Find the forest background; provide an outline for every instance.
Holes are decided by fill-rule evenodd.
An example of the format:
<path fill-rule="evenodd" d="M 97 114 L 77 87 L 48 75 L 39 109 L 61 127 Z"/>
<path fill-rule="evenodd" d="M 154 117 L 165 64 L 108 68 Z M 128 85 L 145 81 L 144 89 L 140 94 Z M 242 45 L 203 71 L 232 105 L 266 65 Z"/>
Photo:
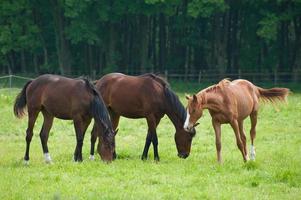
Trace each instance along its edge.
<path fill-rule="evenodd" d="M 262 73 L 275 72 L 289 72 L 285 79 L 296 80 L 300 79 L 301 63 L 301 0 L 163 0 L 87 0 L 83 1 L 77 0 L 2 0 L 0 6 L 0 74 L 33 74 L 52 73 L 68 75 L 82 75 L 103 74 L 116 71 L 132 74 L 140 74 L 146 72 L 162 73 L 166 70 L 182 74 L 205 73 L 210 71 L 222 76 L 227 73 L 250 72 Z"/>

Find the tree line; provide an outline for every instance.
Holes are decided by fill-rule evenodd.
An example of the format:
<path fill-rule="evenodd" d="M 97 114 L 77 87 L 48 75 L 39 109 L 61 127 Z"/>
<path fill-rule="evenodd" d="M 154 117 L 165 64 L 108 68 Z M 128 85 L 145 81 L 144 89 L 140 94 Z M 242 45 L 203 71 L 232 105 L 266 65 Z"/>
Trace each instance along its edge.
<path fill-rule="evenodd" d="M 105 73 L 113 71 L 120 71 L 131 73 L 136 71 L 161 72 L 165 70 L 172 70 L 182 73 L 192 73 L 202 70 L 214 70 L 218 73 L 231 73 L 240 70 L 262 72 L 278 70 L 279 71 L 297 72 L 301 70 L 301 0 L 155 0 L 12 0 L 1 0 L 0 7 L 0 73 L 44 73 L 77 74 Z"/>

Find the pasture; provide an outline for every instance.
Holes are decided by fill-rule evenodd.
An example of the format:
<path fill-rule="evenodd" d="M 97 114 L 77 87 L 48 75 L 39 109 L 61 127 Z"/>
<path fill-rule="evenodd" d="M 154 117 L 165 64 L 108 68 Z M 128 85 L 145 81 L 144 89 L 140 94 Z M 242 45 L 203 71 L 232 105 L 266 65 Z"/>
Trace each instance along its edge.
<path fill-rule="evenodd" d="M 186 160 L 178 158 L 174 138 L 174 128 L 170 120 L 165 115 L 158 127 L 159 153 L 161 161 L 157 163 L 153 159 L 153 147 L 150 148 L 148 161 L 140 161 L 145 141 L 147 126 L 144 119 L 137 120 L 121 118 L 118 135 L 116 137 L 116 149 L 118 158 L 110 164 L 101 163 L 98 153 L 94 162 L 89 160 L 91 124 L 86 134 L 83 149 L 83 163 L 76 163 L 72 161 L 76 140 L 72 122 L 55 119 L 48 142 L 49 151 L 53 160 L 53 164 L 45 165 L 39 136 L 42 120 L 41 115 L 36 123 L 30 151 L 30 166 L 23 165 L 23 158 L 25 150 L 25 131 L 27 127 L 27 117 L 20 120 L 14 117 L 12 109 L 14 100 L 19 89 L 9 90 L 0 88 L 0 199 L 301 199 L 301 95 L 299 86 L 283 85 L 290 88 L 294 93 L 289 96 L 287 105 L 283 104 L 272 105 L 262 103 L 259 113 L 255 144 L 256 150 L 256 162 L 243 163 L 241 154 L 236 145 L 234 134 L 229 125 L 222 125 L 222 154 L 224 162 L 221 166 L 216 161 L 215 138 L 210 116 L 208 112 L 204 112 L 204 117 L 199 120 L 200 124 L 197 128 L 197 133 L 193 141 L 191 154 Z M 173 83 L 171 88 L 176 91 L 182 101 L 186 106 L 185 92 L 193 93 L 209 85 Z M 248 150 L 250 145 L 249 133 L 250 123 L 248 118 L 245 122 L 245 129 L 247 134 Z"/>

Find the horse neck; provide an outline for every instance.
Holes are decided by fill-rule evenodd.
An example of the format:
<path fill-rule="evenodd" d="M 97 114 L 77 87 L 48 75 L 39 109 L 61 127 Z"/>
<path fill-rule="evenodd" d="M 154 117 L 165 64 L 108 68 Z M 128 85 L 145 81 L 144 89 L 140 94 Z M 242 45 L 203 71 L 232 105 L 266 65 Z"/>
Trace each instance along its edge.
<path fill-rule="evenodd" d="M 183 127 L 184 123 L 183 119 L 182 121 L 180 115 L 181 114 L 176 113 L 176 111 L 172 108 L 170 107 L 172 106 L 169 106 L 166 111 L 166 114 L 173 124 L 176 129 L 177 130 Z"/>
<path fill-rule="evenodd" d="M 221 97 L 221 96 L 218 92 L 212 93 L 214 92 L 201 92 L 198 96 L 198 98 L 201 98 L 202 106 L 203 109 L 216 110 L 220 110 L 221 108 L 220 109 L 221 102 L 219 101 Z"/>

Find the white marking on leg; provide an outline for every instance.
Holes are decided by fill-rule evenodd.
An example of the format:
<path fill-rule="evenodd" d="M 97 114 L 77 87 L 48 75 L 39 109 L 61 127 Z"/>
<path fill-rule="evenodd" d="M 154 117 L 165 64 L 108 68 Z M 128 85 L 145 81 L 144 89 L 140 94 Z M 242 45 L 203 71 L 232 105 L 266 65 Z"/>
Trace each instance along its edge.
<path fill-rule="evenodd" d="M 51 163 L 52 161 L 49 153 L 44 153 L 45 161 L 47 163 Z"/>
<path fill-rule="evenodd" d="M 187 130 L 189 129 L 189 122 L 190 116 L 188 108 L 187 110 L 187 114 L 186 119 L 184 123 L 184 129 Z"/>
<path fill-rule="evenodd" d="M 94 155 L 90 155 L 89 158 L 91 161 L 94 161 L 95 159 Z"/>
<path fill-rule="evenodd" d="M 255 160 L 256 153 L 255 152 L 255 148 L 252 144 L 250 150 L 250 158 L 251 160 Z"/>
<path fill-rule="evenodd" d="M 29 165 L 29 160 L 24 160 L 24 165 L 27 165 L 25 166 Z"/>

